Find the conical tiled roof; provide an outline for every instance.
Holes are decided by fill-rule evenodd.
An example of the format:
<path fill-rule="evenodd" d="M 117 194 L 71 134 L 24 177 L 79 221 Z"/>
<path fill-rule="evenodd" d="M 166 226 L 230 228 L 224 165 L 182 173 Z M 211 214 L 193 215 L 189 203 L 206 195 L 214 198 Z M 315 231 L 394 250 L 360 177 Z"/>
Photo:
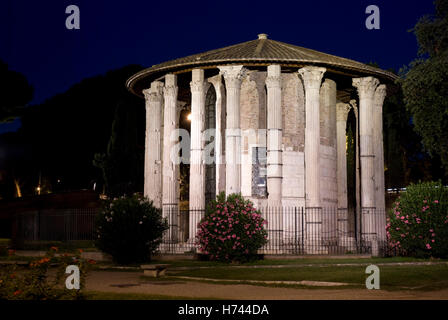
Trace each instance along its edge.
<path fill-rule="evenodd" d="M 226 47 L 180 58 L 159 64 L 143 70 L 129 78 L 126 84 L 129 89 L 135 93 L 140 94 L 140 92 L 135 92 L 134 87 L 136 83 L 143 79 L 156 77 L 169 72 L 178 72 L 183 69 L 188 70 L 198 67 L 212 66 L 241 63 L 246 66 L 275 63 L 288 66 L 293 66 L 316 65 L 326 67 L 330 69 L 344 71 L 355 76 L 374 76 L 387 81 L 394 81 L 397 77 L 393 73 L 352 60 L 293 45 L 269 39 L 266 34 L 260 34 L 256 40 L 249 41 Z"/>

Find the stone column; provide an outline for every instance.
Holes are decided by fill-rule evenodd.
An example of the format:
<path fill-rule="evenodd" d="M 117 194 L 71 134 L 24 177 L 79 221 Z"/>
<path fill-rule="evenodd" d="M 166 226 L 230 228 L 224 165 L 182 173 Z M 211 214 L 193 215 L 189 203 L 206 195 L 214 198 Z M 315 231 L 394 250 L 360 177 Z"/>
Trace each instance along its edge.
<path fill-rule="evenodd" d="M 226 175 L 225 170 L 225 164 L 224 157 L 225 159 L 224 146 L 225 141 L 223 138 L 225 131 L 225 114 L 226 110 L 225 106 L 225 93 L 224 86 L 222 82 L 222 76 L 218 74 L 215 76 L 208 79 L 208 80 L 214 87 L 216 94 L 216 101 L 215 110 L 216 114 L 215 137 L 215 150 L 216 172 L 216 192 L 217 196 L 220 192 L 225 192 L 225 179 Z"/>
<path fill-rule="evenodd" d="M 189 230 L 190 240 L 193 242 L 197 231 L 197 225 L 200 221 L 201 215 L 201 211 L 205 209 L 205 168 L 203 160 L 203 149 L 202 134 L 204 129 L 205 115 L 205 93 L 204 70 L 200 69 L 192 69 L 192 80 L 190 84 L 191 92 L 191 138 L 190 161 L 189 205 L 190 211 Z"/>
<path fill-rule="evenodd" d="M 161 209 L 162 201 L 162 180 L 161 141 L 162 143 L 161 134 L 162 108 L 163 100 L 163 83 L 159 81 L 153 81 L 150 88 L 143 90 L 146 104 L 146 126 L 145 149 L 145 163 L 144 168 L 145 172 L 144 181 L 144 196 L 153 201 L 154 206 Z"/>
<path fill-rule="evenodd" d="M 373 133 L 373 120 L 374 98 L 375 91 L 379 83 L 378 79 L 371 77 L 353 79 L 353 86 L 357 88 L 359 99 L 359 115 L 360 137 L 361 180 L 361 210 L 362 214 L 361 223 L 362 238 L 366 240 L 376 240 L 377 236 L 375 228 L 375 165 L 375 161 L 374 148 L 372 139 Z"/>
<path fill-rule="evenodd" d="M 339 239 L 341 243 L 341 245 L 346 246 L 353 244 L 352 238 L 349 244 L 348 242 L 348 235 L 348 209 L 347 186 L 347 173 L 346 134 L 347 120 L 348 114 L 351 108 L 349 104 L 339 102 L 336 106 L 336 128 L 337 150 L 337 175 L 338 197 L 338 228 L 340 235 Z"/>
<path fill-rule="evenodd" d="M 383 103 L 386 96 L 386 86 L 383 84 L 377 87 L 374 97 L 374 115 L 373 119 L 374 123 L 373 134 L 375 161 L 375 199 L 378 216 L 377 222 L 378 238 L 381 242 L 386 240 L 385 226 L 386 222 L 385 207 L 385 193 L 384 162 L 383 139 Z"/>
<path fill-rule="evenodd" d="M 242 65 L 234 65 L 230 66 L 224 66 L 218 67 L 225 80 L 226 90 L 227 95 L 226 104 L 227 109 L 226 122 L 226 195 L 241 192 L 241 140 L 240 117 L 240 99 L 241 81 L 246 71 Z"/>
<path fill-rule="evenodd" d="M 268 132 L 267 141 L 267 179 L 268 201 L 268 206 L 273 207 L 281 207 L 282 201 L 282 123 L 281 92 L 281 69 L 280 65 L 270 65 L 267 69 L 266 88 L 267 86 L 267 128 Z"/>
<path fill-rule="evenodd" d="M 360 170 L 359 144 L 359 119 L 358 108 L 356 99 L 351 99 L 350 104 L 354 111 L 356 128 L 354 133 L 355 137 L 355 194 L 356 204 L 355 213 L 356 217 L 355 226 L 355 230 L 357 234 L 357 238 L 360 239 L 360 230 L 361 204 L 360 206 L 361 201 L 361 197 Z"/>
<path fill-rule="evenodd" d="M 306 211 L 306 239 L 307 243 L 305 244 L 307 253 L 322 253 L 321 241 L 322 219 L 320 196 L 320 90 L 322 78 L 326 70 L 325 68 L 309 66 L 298 70 L 303 80 L 305 92 L 305 173 Z"/>
<path fill-rule="evenodd" d="M 178 216 L 179 190 L 178 180 L 179 168 L 171 154 L 177 142 L 177 139 L 172 139 L 172 136 L 177 128 L 178 124 L 178 118 L 177 97 L 178 93 L 177 80 L 177 76 L 172 74 L 168 74 L 165 76 L 164 99 L 164 120 L 163 157 L 163 182 L 162 186 L 163 194 L 162 198 L 163 212 L 163 216 L 168 218 L 170 228 L 168 238 L 174 242 L 177 242 L 179 221 Z"/>
<path fill-rule="evenodd" d="M 267 68 L 267 77 L 265 81 L 267 90 L 267 181 L 268 203 L 269 210 L 272 218 L 268 225 L 268 235 L 270 245 L 276 246 L 280 244 L 283 237 L 281 233 L 283 229 L 282 190 L 282 109 L 281 105 L 282 101 L 281 90 L 281 69 L 280 65 L 269 65 Z"/>

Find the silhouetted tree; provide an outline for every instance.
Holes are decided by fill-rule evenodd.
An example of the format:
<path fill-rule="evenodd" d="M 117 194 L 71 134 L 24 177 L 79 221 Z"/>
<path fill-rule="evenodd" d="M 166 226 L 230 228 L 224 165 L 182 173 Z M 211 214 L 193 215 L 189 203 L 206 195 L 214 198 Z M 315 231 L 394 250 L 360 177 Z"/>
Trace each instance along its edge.
<path fill-rule="evenodd" d="M 446 174 L 448 174 L 448 62 L 448 0 L 436 0 L 435 5 L 436 11 L 435 15 L 422 17 L 413 29 L 419 45 L 419 58 L 411 63 L 409 70 L 405 70 L 406 74 L 403 83 L 404 98 L 406 106 L 412 117 L 416 132 L 421 135 L 424 146 L 432 155 L 438 155 L 445 169 Z"/>
<path fill-rule="evenodd" d="M 130 195 L 138 191 L 142 191 L 143 185 L 144 148 L 138 144 L 139 138 L 139 119 L 145 118 L 133 109 L 121 102 L 116 106 L 115 117 L 112 126 L 112 131 L 106 153 L 97 153 L 94 157 L 94 165 L 101 169 L 106 191 L 110 197 L 116 197 L 124 195 Z"/>
<path fill-rule="evenodd" d="M 122 105 L 129 113 L 129 121 L 134 121 L 132 125 L 128 123 L 127 127 L 135 131 L 133 144 L 138 146 L 142 151 L 144 144 L 144 101 L 128 92 L 125 86 L 125 82 L 129 77 L 143 68 L 134 64 L 116 70 L 110 71 L 105 74 L 86 79 L 74 85 L 64 93 L 56 95 L 41 104 L 28 107 L 23 110 L 21 116 L 22 127 L 16 133 L 10 133 L 9 139 L 13 139 L 15 144 L 24 149 L 21 160 L 26 168 L 27 179 L 21 179 L 32 181 L 33 188 L 25 188 L 24 195 L 34 192 L 39 176 L 54 190 L 68 190 L 91 189 L 95 183 L 100 184 L 102 180 L 102 172 L 91 163 L 96 153 L 105 153 L 111 136 L 112 123 L 116 112 L 117 105 Z M 135 160 L 136 154 L 129 154 L 126 166 L 137 168 L 143 166 L 143 161 Z M 4 152 L 7 158 L 12 154 L 13 150 L 7 148 Z M 12 169 L 7 169 L 8 177 Z M 133 181 L 135 187 L 140 184 Z M 13 186 L 9 181 L 8 185 Z"/>
<path fill-rule="evenodd" d="M 33 89 L 23 74 L 8 69 L 7 64 L 0 60 L 0 86 L 2 94 L 0 100 L 0 123 L 10 121 L 19 116 L 24 107 L 30 102 L 33 96 Z"/>

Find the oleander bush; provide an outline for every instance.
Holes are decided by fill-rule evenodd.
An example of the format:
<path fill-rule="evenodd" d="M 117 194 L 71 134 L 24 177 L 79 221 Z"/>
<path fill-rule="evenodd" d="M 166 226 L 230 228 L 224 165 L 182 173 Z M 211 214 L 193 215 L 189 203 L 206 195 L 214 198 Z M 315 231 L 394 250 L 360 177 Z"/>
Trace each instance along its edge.
<path fill-rule="evenodd" d="M 166 219 L 162 218 L 161 209 L 154 207 L 152 202 L 138 195 L 134 195 L 129 197 L 122 197 L 117 199 L 105 201 L 103 209 L 98 215 L 96 221 L 97 235 L 96 246 L 102 251 L 111 255 L 114 261 L 120 264 L 126 264 L 144 262 L 150 260 L 152 255 L 157 249 L 162 239 L 163 234 L 168 228 Z"/>
<path fill-rule="evenodd" d="M 448 257 L 448 188 L 442 185 L 441 182 L 423 182 L 425 183 L 412 184 L 407 187 L 405 192 L 396 200 L 394 207 L 389 213 L 386 226 L 387 236 L 390 246 L 397 249 L 401 254 L 410 256 L 423 257 L 431 257 L 444 258 Z"/>
<path fill-rule="evenodd" d="M 74 254 L 71 253 L 57 254 L 58 248 L 53 246 L 45 255 L 30 262 L 28 266 L 20 267 L 16 265 L 4 266 L 0 268 L 0 300 L 55 300 L 59 299 L 66 300 L 77 300 L 85 298 L 84 292 L 86 276 L 90 265 L 96 261 L 83 259 L 81 256 L 82 250 Z M 65 273 L 68 265 L 74 265 L 78 266 L 80 273 L 80 289 L 68 289 L 65 284 L 67 278 L 70 274 Z"/>
<path fill-rule="evenodd" d="M 251 201 L 244 199 L 240 194 L 232 194 L 227 197 L 222 192 L 207 208 L 205 215 L 199 224 L 197 239 L 197 243 L 201 252 L 208 255 L 210 259 L 225 262 L 243 262 L 254 259 L 257 255 L 257 250 L 267 243 L 267 232 L 264 227 L 267 222 L 262 218 L 260 212 L 255 209 Z"/>

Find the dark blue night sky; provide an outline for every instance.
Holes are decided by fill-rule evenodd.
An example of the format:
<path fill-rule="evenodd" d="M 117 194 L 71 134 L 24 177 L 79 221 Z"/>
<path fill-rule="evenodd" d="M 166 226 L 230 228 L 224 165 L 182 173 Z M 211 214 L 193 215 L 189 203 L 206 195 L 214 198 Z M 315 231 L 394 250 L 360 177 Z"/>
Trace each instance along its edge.
<path fill-rule="evenodd" d="M 414 35 L 409 31 L 422 15 L 435 12 L 432 0 L 409 1 L 401 0 L 380 1 L 376 0 L 332 1 L 317 0 L 311 1 L 232 1 L 140 1 L 70 0 L 14 1 L 2 0 L 0 6 L 0 58 L 8 64 L 10 69 L 23 73 L 36 90 L 32 104 L 39 103 L 56 94 L 64 91 L 84 78 L 102 74 L 109 70 L 131 64 L 149 66 L 168 60 L 255 39 L 258 33 L 268 33 L 269 38 L 364 62 L 376 62 L 384 69 L 393 68 L 397 70 L 417 56 L 417 43 Z M 65 8 L 72 3 L 80 7 L 81 30 L 67 30 L 65 26 Z M 370 3 L 380 7 L 381 21 L 380 30 L 368 30 L 365 26 L 365 9 Z M 16 129 L 21 124 L 17 120 L 14 124 L 0 125 L 0 132 Z"/>

